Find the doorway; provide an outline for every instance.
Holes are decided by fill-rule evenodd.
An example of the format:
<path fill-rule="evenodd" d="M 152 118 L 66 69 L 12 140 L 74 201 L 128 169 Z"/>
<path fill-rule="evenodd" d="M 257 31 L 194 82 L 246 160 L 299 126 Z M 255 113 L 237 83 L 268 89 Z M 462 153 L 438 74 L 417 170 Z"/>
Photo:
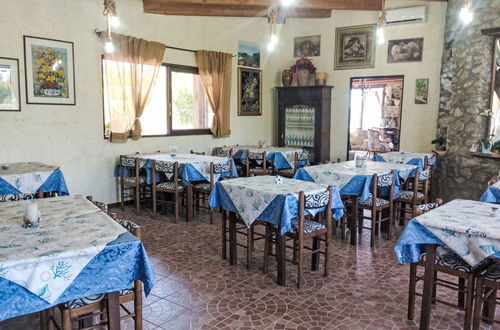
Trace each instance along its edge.
<path fill-rule="evenodd" d="M 350 79 L 350 104 L 348 146 L 349 154 L 361 154 L 373 157 L 374 153 L 399 151 L 401 124 L 402 102 L 404 79 L 403 75 L 397 76 L 358 77 Z"/>

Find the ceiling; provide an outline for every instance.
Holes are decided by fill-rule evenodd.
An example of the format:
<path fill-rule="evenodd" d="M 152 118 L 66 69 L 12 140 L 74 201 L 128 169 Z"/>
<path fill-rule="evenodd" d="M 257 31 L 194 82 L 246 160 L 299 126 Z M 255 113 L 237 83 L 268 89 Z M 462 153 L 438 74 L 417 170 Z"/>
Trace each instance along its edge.
<path fill-rule="evenodd" d="M 267 17 L 268 8 L 272 6 L 281 7 L 281 0 L 142 0 L 145 13 L 169 15 L 204 16 L 259 17 Z M 283 14 L 290 18 L 326 18 L 331 16 L 333 9 L 342 10 L 373 10 L 377 11 L 381 10 L 383 0 L 296 0 Z"/>

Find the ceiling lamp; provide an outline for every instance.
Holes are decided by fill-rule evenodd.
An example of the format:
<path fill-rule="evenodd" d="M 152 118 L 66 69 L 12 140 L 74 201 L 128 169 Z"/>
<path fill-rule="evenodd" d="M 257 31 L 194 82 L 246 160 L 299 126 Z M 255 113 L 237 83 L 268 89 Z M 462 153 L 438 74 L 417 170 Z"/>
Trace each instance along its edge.
<path fill-rule="evenodd" d="M 464 5 L 460 11 L 459 16 L 461 20 L 462 20 L 464 24 L 469 24 L 473 19 L 473 13 L 471 9 L 471 1 L 473 0 L 465 0 L 465 1 Z"/>
<path fill-rule="evenodd" d="M 278 14 L 278 9 L 275 7 L 270 7 L 268 10 L 268 21 L 270 28 L 270 32 L 269 41 L 267 45 L 267 49 L 270 53 L 274 51 L 277 44 L 278 44 L 279 40 L 276 30 L 276 22 Z"/>
<path fill-rule="evenodd" d="M 376 33 L 377 43 L 380 44 L 384 44 L 385 40 L 384 32 L 384 28 L 386 21 L 385 1 L 383 1 L 382 4 L 382 9 L 379 14 L 379 19 Z"/>
<path fill-rule="evenodd" d="M 107 19 L 107 39 L 105 43 L 105 51 L 109 53 L 114 52 L 114 47 L 111 34 L 111 27 L 119 27 L 120 23 L 117 13 L 115 0 L 104 0 L 104 10 L 103 14 Z"/>

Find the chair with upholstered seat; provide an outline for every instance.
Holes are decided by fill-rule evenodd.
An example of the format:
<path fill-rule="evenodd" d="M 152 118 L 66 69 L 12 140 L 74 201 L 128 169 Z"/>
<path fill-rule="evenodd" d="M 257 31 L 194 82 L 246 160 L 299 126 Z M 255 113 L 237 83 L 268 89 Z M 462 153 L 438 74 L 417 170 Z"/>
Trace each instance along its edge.
<path fill-rule="evenodd" d="M 398 194 L 394 200 L 395 219 L 399 218 L 400 225 L 404 225 L 407 215 L 412 215 L 415 206 L 420 204 L 424 204 L 427 198 L 425 193 L 420 191 L 419 187 L 424 187 L 423 190 L 427 191 L 429 169 L 421 172 L 416 168 L 414 177 L 413 182 L 408 182 L 407 185 L 409 189 L 403 190 L 405 189 L 400 190 Z"/>
<path fill-rule="evenodd" d="M 141 175 L 140 163 L 140 159 L 136 157 L 129 157 L 121 154 L 120 159 L 120 199 L 122 210 L 124 209 L 124 206 L 127 199 L 132 198 L 135 204 L 137 214 L 139 214 L 141 201 L 149 197 L 151 192 L 150 190 L 151 186 L 147 182 L 146 176 Z M 129 176 L 125 176 L 125 171 L 127 170 L 133 175 Z"/>
<path fill-rule="evenodd" d="M 329 276 L 330 243 L 332 232 L 332 213 L 331 206 L 332 200 L 331 196 L 333 187 L 329 186 L 327 190 L 320 195 L 315 195 L 313 199 L 301 192 L 299 193 L 298 208 L 298 217 L 292 220 L 290 231 L 286 233 L 287 238 L 293 242 L 292 246 L 285 246 L 285 248 L 291 248 L 293 252 L 293 256 L 292 263 L 297 264 L 297 288 L 303 287 L 303 273 L 305 252 L 309 252 L 312 254 L 311 267 L 312 270 L 318 270 L 319 266 L 319 255 L 324 255 L 324 276 Z M 264 254 L 263 272 L 267 273 L 269 261 L 268 260 L 270 254 L 271 244 L 273 241 L 277 243 L 276 237 L 280 234 L 280 229 L 266 222 Z M 326 208 L 324 212 L 320 212 L 313 216 L 304 214 L 306 209 Z M 306 246 L 305 241 L 312 239 L 312 246 Z M 319 247 L 321 241 L 325 242 L 323 250 Z"/>
<path fill-rule="evenodd" d="M 289 169 L 280 169 L 276 170 L 276 173 L 284 177 L 293 178 L 298 169 L 307 166 L 307 162 L 309 157 L 308 151 L 304 149 L 301 153 L 295 152 L 294 155 L 294 164 L 293 168 Z"/>
<path fill-rule="evenodd" d="M 267 155 L 266 151 L 247 151 L 246 156 L 246 176 L 270 175 L 273 173 L 272 169 L 267 168 L 267 163 L 266 159 Z"/>
<path fill-rule="evenodd" d="M 476 275 L 487 263 L 482 263 L 474 268 L 461 259 L 458 255 L 446 246 L 438 246 L 436 252 L 434 290 L 433 303 L 439 302 L 448 306 L 465 310 L 464 329 L 470 329 L 472 322 L 472 312 Z M 410 264 L 409 294 L 408 303 L 408 319 L 413 321 L 414 317 L 415 300 L 416 296 L 422 296 L 422 293 L 416 291 L 417 283 L 423 280 L 423 275 L 418 275 L 418 267 L 425 270 L 425 260 L 426 254 L 423 253 L 419 262 Z M 442 287 L 453 290 L 457 292 L 457 304 L 450 303 L 449 299 L 445 300 L 439 299 L 436 292 L 438 287 Z M 414 207 L 413 215 L 417 216 L 436 208 L 442 205 L 442 200 L 437 199 L 435 203 L 422 204 Z M 456 282 L 452 281 L 450 277 L 456 278 Z"/>
<path fill-rule="evenodd" d="M 185 188 L 180 181 L 178 174 L 178 162 L 172 162 L 157 160 L 153 161 L 152 171 L 153 183 L 152 187 L 153 203 L 153 216 L 156 216 L 158 204 L 162 206 L 169 204 L 173 204 L 174 208 L 175 223 L 178 223 L 179 213 L 179 209 L 180 199 L 184 197 L 185 192 Z M 169 200 L 161 198 L 162 195 L 170 195 L 173 200 Z M 160 183 L 156 180 L 157 173 L 160 177 Z"/>
<path fill-rule="evenodd" d="M 210 162 L 210 182 L 200 182 L 193 184 L 193 199 L 196 205 L 197 209 L 201 207 L 202 208 L 209 209 L 210 215 L 210 223 L 213 224 L 213 212 L 211 208 L 207 205 L 204 204 L 208 204 L 208 198 L 211 193 L 216 182 L 215 177 L 216 175 L 219 176 L 219 180 L 228 179 L 232 178 L 232 174 L 233 160 L 230 158 L 227 162 L 223 163 L 218 163 Z M 200 205 L 200 200 L 201 202 L 202 205 Z"/>
<path fill-rule="evenodd" d="M 484 321 L 490 324 L 496 323 L 500 325 L 500 320 L 495 319 L 496 305 L 500 305 L 500 300 L 497 296 L 497 292 L 500 288 L 500 264 L 497 258 L 494 263 L 477 277 L 473 317 L 473 330 L 480 329 L 481 321 Z"/>
<path fill-rule="evenodd" d="M 42 324 L 42 329 L 51 328 L 55 325 L 58 329 L 67 330 L 71 330 L 74 322 L 78 322 L 78 329 L 94 329 L 101 328 L 107 325 L 106 314 L 106 294 L 102 293 L 66 302 L 55 307 L 59 309 L 61 316 L 60 322 L 56 320 L 54 310 L 49 311 L 46 320 L 48 324 Z M 120 291 L 119 304 L 126 314 L 121 316 L 121 320 L 131 318 L 134 320 L 135 330 L 141 330 L 143 321 L 142 316 L 142 284 L 140 280 L 135 280 L 130 288 Z M 141 240 L 141 228 L 133 222 L 122 219 L 117 219 L 115 214 L 111 214 L 113 219 L 136 237 Z M 129 310 L 124 304 L 133 302 L 134 307 L 133 311 Z M 100 317 L 98 324 L 94 324 L 96 317 Z M 99 202 L 92 202 L 97 205 L 106 205 Z"/>

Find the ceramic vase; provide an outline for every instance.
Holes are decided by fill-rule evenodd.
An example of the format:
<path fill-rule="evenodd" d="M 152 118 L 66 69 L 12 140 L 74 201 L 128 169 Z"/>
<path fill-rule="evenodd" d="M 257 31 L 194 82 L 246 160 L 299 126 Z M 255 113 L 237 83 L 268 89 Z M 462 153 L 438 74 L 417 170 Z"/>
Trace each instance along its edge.
<path fill-rule="evenodd" d="M 290 87 L 292 83 L 292 74 L 291 70 L 283 70 L 282 73 L 282 83 L 284 87 Z"/>
<path fill-rule="evenodd" d="M 309 84 L 310 74 L 309 70 L 305 69 L 301 69 L 297 71 L 298 86 L 308 86 Z"/>

